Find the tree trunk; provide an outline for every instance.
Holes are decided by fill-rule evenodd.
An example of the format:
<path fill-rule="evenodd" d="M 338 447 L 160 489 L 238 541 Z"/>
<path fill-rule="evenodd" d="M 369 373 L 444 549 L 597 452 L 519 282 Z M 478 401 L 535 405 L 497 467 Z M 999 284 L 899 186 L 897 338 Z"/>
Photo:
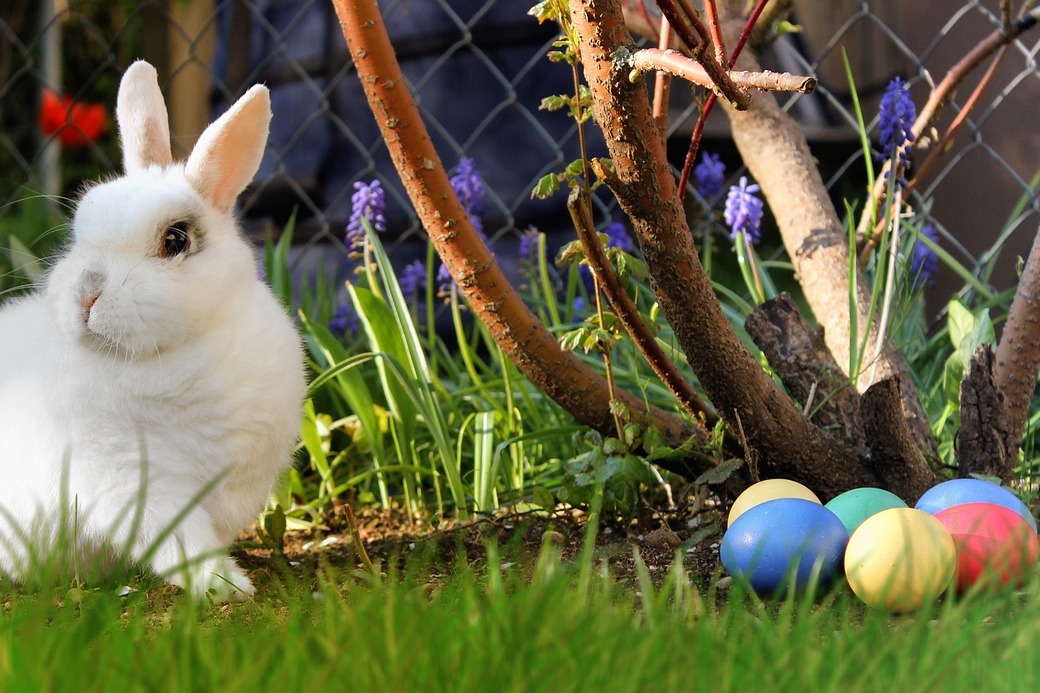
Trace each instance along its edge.
<path fill-rule="evenodd" d="M 818 323 L 823 327 L 827 346 L 845 373 L 849 375 L 851 325 L 848 276 L 850 255 L 846 232 L 836 213 L 803 134 L 797 123 L 780 108 L 773 94 L 757 92 L 752 95 L 750 107 L 745 111 L 738 111 L 724 103 L 732 128 L 732 135 L 744 161 L 768 202 L 806 298 Z M 918 443 L 929 455 L 935 455 L 935 445 L 929 425 L 904 362 L 894 345 L 886 340 L 879 352 L 876 326 L 866 317 L 869 298 L 865 282 L 860 277 L 856 302 L 859 342 L 865 333 L 870 333 L 857 382 L 861 392 L 873 383 L 900 374 L 902 406 Z M 746 51 L 735 64 L 741 70 L 760 70 L 759 62 Z M 735 42 L 739 29 L 738 22 L 727 22 L 727 44 Z"/>
<path fill-rule="evenodd" d="M 584 0 L 571 3 L 571 18 L 581 43 L 581 57 L 594 105 L 596 121 L 603 130 L 615 172 L 611 174 L 601 166 L 596 171 L 606 179 L 631 220 L 650 274 L 654 293 L 695 373 L 717 412 L 736 430 L 738 416 L 749 444 L 757 454 L 763 476 L 785 476 L 805 483 L 826 498 L 852 487 L 875 484 L 877 479 L 842 439 L 824 433 L 810 423 L 764 371 L 735 334 L 721 310 L 709 280 L 700 263 L 660 140 L 657 136 L 644 83 L 627 79 L 635 46 L 630 40 L 618 0 Z"/>

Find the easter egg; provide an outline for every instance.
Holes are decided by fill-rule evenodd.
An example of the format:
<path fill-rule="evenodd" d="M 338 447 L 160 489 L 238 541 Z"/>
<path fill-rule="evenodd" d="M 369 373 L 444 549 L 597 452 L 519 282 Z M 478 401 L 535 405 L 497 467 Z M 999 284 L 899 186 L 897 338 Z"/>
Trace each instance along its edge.
<path fill-rule="evenodd" d="M 894 494 L 884 489 L 868 487 L 851 489 L 830 500 L 825 506 L 835 514 L 843 523 L 850 535 L 855 531 L 861 523 L 869 517 L 883 510 L 900 507 L 904 508 L 908 505 L 900 498 Z"/>
<path fill-rule="evenodd" d="M 1035 533 L 1037 529 L 1037 523 L 1031 512 L 1023 502 L 1009 490 L 996 484 L 980 479 L 966 478 L 946 481 L 933 487 L 923 494 L 916 504 L 916 508 L 933 514 L 952 506 L 969 503 L 992 503 L 1010 508 L 1022 516 L 1030 525 Z"/>
<path fill-rule="evenodd" d="M 968 503 L 949 507 L 934 514 L 952 535 L 957 551 L 955 585 L 958 592 L 963 592 L 978 583 L 991 588 L 1007 585 L 1020 586 L 1031 572 L 1038 556 L 1038 537 L 1026 520 L 1013 510 L 993 503 Z"/>
<path fill-rule="evenodd" d="M 751 485 L 738 496 L 731 507 L 728 517 L 727 525 L 731 526 L 739 516 L 750 508 L 768 501 L 783 498 L 799 498 L 821 504 L 819 498 L 807 487 L 795 481 L 784 479 L 767 479 Z"/>
<path fill-rule="evenodd" d="M 735 578 L 746 579 L 757 593 L 767 595 L 786 592 L 792 585 L 796 591 L 803 591 L 816 577 L 822 585 L 830 582 L 840 571 L 843 552 L 849 537 L 841 521 L 819 503 L 800 498 L 782 498 L 767 501 L 749 508 L 726 531 L 720 547 L 720 556 L 724 567 Z"/>
<path fill-rule="evenodd" d="M 849 584 L 855 594 L 869 606 L 900 612 L 912 611 L 937 598 L 950 584 L 956 568 L 956 549 L 953 539 L 942 523 L 928 512 L 910 508 L 892 508 L 875 514 L 863 521 L 850 538 L 845 552 L 844 567 Z"/>

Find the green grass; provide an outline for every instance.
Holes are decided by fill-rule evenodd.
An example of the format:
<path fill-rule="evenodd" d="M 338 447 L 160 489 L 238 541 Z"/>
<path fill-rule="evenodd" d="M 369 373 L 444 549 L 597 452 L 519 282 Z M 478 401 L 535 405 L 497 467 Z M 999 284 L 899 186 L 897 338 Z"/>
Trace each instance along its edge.
<path fill-rule="evenodd" d="M 463 566 L 439 588 L 427 588 L 423 569 L 378 583 L 327 573 L 315 590 L 303 582 L 268 586 L 257 599 L 228 607 L 204 606 L 143 592 L 120 598 L 108 590 L 88 592 L 79 606 L 46 593 L 7 599 L 0 622 L 0 690 L 290 690 L 294 689 L 480 691 L 599 690 L 821 691 L 878 690 L 1035 690 L 1040 680 L 1040 663 L 1034 655 L 1040 632 L 1040 585 L 1037 580 L 1018 593 L 941 603 L 912 615 L 896 616 L 866 609 L 845 589 L 813 601 L 806 599 L 764 604 L 733 591 L 720 609 L 692 587 L 684 570 L 674 570 L 658 589 L 645 576 L 637 590 L 617 585 L 594 564 L 562 565 L 547 548 L 534 569 L 492 560 L 486 574 L 476 577 Z M 592 574 L 587 589 L 580 589 L 581 573 Z"/>

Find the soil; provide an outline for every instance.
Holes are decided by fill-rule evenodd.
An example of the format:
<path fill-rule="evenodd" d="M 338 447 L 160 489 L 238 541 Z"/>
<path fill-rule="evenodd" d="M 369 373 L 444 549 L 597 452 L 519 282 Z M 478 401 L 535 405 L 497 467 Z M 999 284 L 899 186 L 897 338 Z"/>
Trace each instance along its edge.
<path fill-rule="evenodd" d="M 482 575 L 488 562 L 488 547 L 494 547 L 502 562 L 519 566 L 520 570 L 531 570 L 544 544 L 554 545 L 564 561 L 572 561 L 580 555 L 589 529 L 585 511 L 563 507 L 554 512 L 521 513 L 505 512 L 466 521 L 442 522 L 435 526 L 429 520 L 398 510 L 364 509 L 356 517 L 357 532 L 367 557 L 380 573 L 403 574 L 421 565 L 426 574 L 420 578 L 433 586 L 461 569 Z M 594 553 L 597 563 L 604 561 L 617 582 L 637 585 L 637 554 L 654 582 L 661 583 L 678 558 L 701 589 L 719 577 L 719 545 L 724 516 L 716 508 L 706 508 L 694 515 L 681 511 L 653 511 L 629 522 L 604 521 L 597 532 Z M 367 570 L 364 557 L 357 547 L 343 512 L 316 531 L 286 531 L 281 548 L 254 532 L 243 534 L 233 553 L 258 586 L 286 568 L 295 579 L 314 579 L 324 569 L 355 571 L 361 576 Z"/>

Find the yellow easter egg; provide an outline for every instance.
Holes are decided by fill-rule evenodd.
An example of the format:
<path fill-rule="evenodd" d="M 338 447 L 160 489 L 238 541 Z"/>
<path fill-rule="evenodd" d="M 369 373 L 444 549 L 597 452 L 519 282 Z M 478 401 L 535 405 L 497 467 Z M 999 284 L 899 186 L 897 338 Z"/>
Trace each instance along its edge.
<path fill-rule="evenodd" d="M 911 508 L 892 508 L 868 517 L 853 533 L 846 548 L 844 562 L 847 580 L 854 593 L 869 606 L 900 612 L 912 611 L 937 598 L 948 586 L 953 578 L 957 563 L 956 549 L 953 538 L 941 522 L 929 513 Z"/>
<path fill-rule="evenodd" d="M 728 517 L 728 525 L 732 525 L 739 516 L 749 509 L 767 501 L 783 498 L 798 498 L 807 500 L 823 505 L 818 497 L 807 487 L 795 481 L 784 479 L 767 479 L 754 484 L 743 491 L 736 499 L 731 507 Z"/>

